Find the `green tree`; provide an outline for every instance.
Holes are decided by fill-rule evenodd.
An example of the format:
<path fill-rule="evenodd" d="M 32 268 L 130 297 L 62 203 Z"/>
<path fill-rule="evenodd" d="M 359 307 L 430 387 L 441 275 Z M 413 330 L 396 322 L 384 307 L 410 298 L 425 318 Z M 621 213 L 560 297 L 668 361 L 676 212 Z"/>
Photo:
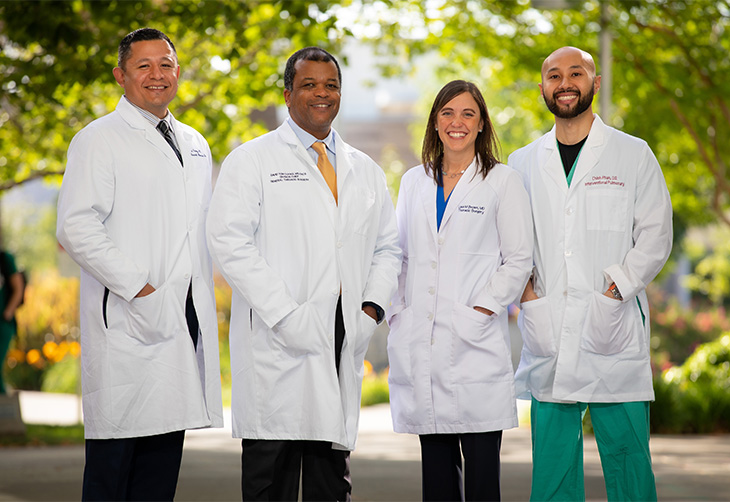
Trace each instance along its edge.
<path fill-rule="evenodd" d="M 106 2 L 75 0 L 67 1 L 0 2 L 0 191 L 29 180 L 63 172 L 67 147 L 73 135 L 89 122 L 113 110 L 122 92 L 112 77 L 119 40 L 128 32 L 144 26 L 156 27 L 168 34 L 176 45 L 181 65 L 180 89 L 171 108 L 176 117 L 198 129 L 209 140 L 215 159 L 220 160 L 237 144 L 260 134 L 266 130 L 252 119 L 252 114 L 282 100 L 283 65 L 291 51 L 309 45 L 318 45 L 336 50 L 346 30 L 334 29 L 335 18 L 325 14 L 330 2 L 204 0 L 194 1 L 143 0 Z"/>
<path fill-rule="evenodd" d="M 602 0 L 608 5 L 609 28 L 613 35 L 613 114 L 603 119 L 629 133 L 649 141 L 664 170 L 675 207 L 675 232 L 679 238 L 688 226 L 720 221 L 730 226 L 730 173 L 726 170 L 730 157 L 730 104 L 730 82 L 726 77 L 730 68 L 730 8 L 727 1 L 707 0 Z M 573 8 L 558 10 L 536 10 L 530 1 L 458 0 L 425 3 L 415 0 L 395 0 L 388 3 L 392 11 L 372 16 L 372 22 L 380 24 L 381 32 L 374 42 L 388 71 L 400 71 L 419 55 L 437 49 L 445 61 L 433 74 L 439 86 L 452 78 L 466 78 L 478 82 L 484 91 L 506 154 L 551 128 L 552 117 L 543 105 L 537 86 L 542 60 L 553 50 L 566 44 L 588 49 L 598 60 L 601 1 L 567 2 Z"/>

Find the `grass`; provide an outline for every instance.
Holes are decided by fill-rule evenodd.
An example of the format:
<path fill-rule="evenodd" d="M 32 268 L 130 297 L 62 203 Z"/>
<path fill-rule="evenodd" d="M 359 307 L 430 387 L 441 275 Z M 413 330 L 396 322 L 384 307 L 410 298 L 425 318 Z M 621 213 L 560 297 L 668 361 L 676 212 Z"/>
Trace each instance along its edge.
<path fill-rule="evenodd" d="M 84 428 L 81 424 L 69 426 L 59 426 L 30 424 L 26 424 L 26 435 L 0 435 L 0 447 L 17 446 L 48 446 L 75 445 L 84 443 Z"/>

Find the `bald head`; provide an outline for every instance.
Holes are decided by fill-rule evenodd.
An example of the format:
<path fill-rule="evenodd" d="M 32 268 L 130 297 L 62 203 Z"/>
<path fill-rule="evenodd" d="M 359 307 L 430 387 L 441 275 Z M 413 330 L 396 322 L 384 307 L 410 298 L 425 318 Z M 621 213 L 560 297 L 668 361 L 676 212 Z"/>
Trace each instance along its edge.
<path fill-rule="evenodd" d="M 596 76 L 596 67 L 592 56 L 587 52 L 575 47 L 566 46 L 556 50 L 545 59 L 542 65 L 541 73 L 544 81 L 546 73 L 561 66 L 574 67 L 578 67 L 582 68 L 589 73 L 591 77 Z M 563 64 L 568 61 L 567 65 Z"/>

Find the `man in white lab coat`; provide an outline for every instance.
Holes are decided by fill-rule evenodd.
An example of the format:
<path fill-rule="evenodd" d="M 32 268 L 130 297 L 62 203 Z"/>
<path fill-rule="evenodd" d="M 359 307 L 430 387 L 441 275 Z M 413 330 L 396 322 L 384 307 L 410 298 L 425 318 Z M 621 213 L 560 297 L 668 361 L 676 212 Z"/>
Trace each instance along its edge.
<path fill-rule="evenodd" d="M 232 398 L 233 436 L 242 438 L 242 491 L 244 500 L 297 500 L 301 471 L 303 500 L 350 500 L 349 451 L 354 449 L 357 435 L 364 356 L 370 339 L 396 287 L 400 258 L 394 212 L 383 171 L 369 157 L 344 142 L 331 126 L 340 106 L 341 72 L 335 57 L 318 47 L 308 47 L 293 54 L 286 63 L 284 96 L 290 116 L 279 128 L 235 149 L 224 162 L 215 189 L 208 218 L 208 242 L 214 258 L 233 290 L 230 338 L 233 381 Z"/>
<path fill-rule="evenodd" d="M 81 355 L 86 455 L 82 499 L 87 500 L 172 500 L 176 490 L 185 429 L 223 426 L 221 399 L 216 310 L 212 278 L 212 264 L 205 240 L 204 224 L 211 193 L 211 154 L 205 139 L 193 129 L 177 121 L 167 109 L 176 94 L 179 67 L 174 44 L 159 30 L 144 28 L 128 34 L 120 43 L 118 67 L 112 73 L 125 92 L 115 111 L 89 124 L 73 138 L 58 203 L 57 237 L 64 248 L 81 267 Z"/>
<path fill-rule="evenodd" d="M 670 199 L 659 164 L 646 142 L 605 125 L 592 110 L 592 101 L 601 84 L 591 55 L 574 47 L 564 47 L 554 52 L 543 62 L 541 92 L 548 108 L 555 116 L 555 127 L 547 134 L 511 155 L 508 164 L 521 173 L 531 200 L 535 230 L 534 275 L 523 294 L 520 320 L 524 344 L 516 379 L 518 395 L 532 396 L 531 421 L 533 448 L 532 500 L 584 500 L 582 426 L 583 413 L 589 408 L 600 453 L 609 500 L 657 500 L 649 447 L 649 404 L 654 398 L 650 362 L 649 311 L 645 289 L 662 268 L 672 247 L 672 213 Z"/>

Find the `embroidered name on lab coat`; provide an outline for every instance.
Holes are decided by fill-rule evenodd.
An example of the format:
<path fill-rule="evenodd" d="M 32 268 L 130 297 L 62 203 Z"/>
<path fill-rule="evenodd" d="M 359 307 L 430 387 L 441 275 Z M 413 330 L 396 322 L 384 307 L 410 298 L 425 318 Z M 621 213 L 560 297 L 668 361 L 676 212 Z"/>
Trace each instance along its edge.
<path fill-rule="evenodd" d="M 484 214 L 485 210 L 485 206 L 465 205 L 461 205 L 458 207 L 458 211 L 464 213 L 480 214 Z"/>
<path fill-rule="evenodd" d="M 597 176 L 593 176 L 583 184 L 587 187 L 591 186 L 604 185 L 615 186 L 620 187 L 624 187 L 625 185 L 624 181 L 619 180 L 618 176 L 599 175 Z"/>
<path fill-rule="evenodd" d="M 306 172 L 279 172 L 275 173 L 270 173 L 270 183 L 287 182 L 294 182 L 298 181 L 307 182 L 310 178 Z"/>
<path fill-rule="evenodd" d="M 203 157 L 203 158 L 207 157 L 205 153 L 198 149 L 194 148 L 192 148 L 190 152 L 190 155 L 194 157 Z"/>

